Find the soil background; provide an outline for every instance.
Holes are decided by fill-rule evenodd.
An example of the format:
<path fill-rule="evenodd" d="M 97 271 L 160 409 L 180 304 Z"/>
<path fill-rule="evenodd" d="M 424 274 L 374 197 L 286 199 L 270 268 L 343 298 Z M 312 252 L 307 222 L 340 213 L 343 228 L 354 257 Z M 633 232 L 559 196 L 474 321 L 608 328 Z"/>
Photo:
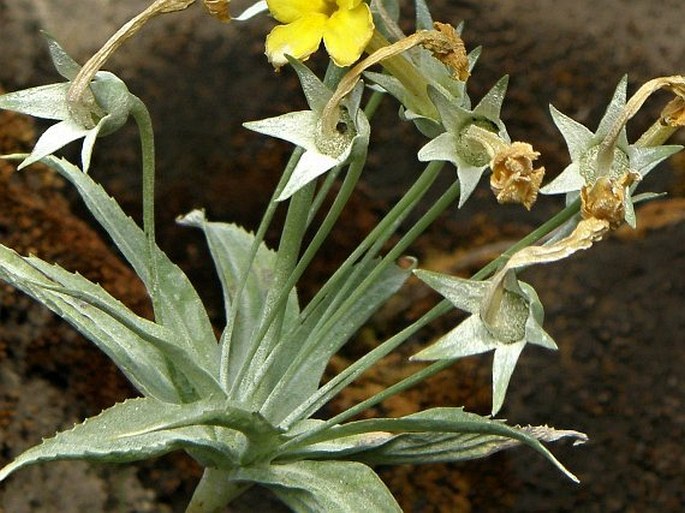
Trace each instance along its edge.
<path fill-rule="evenodd" d="M 545 424 L 587 432 L 592 441 L 581 447 L 554 446 L 553 451 L 581 478 L 580 486 L 566 481 L 547 463 L 523 448 L 465 464 L 381 469 L 381 474 L 408 512 L 517 512 L 678 513 L 685 509 L 685 450 L 684 335 L 685 265 L 685 159 L 679 157 L 651 173 L 641 190 L 667 191 L 669 195 L 640 209 L 637 231 L 622 229 L 598 246 L 559 265 L 538 268 L 523 277 L 536 287 L 546 308 L 546 328 L 561 348 L 557 354 L 530 347 L 521 356 L 502 415 L 517 424 Z M 254 23 L 221 25 L 195 5 L 189 11 L 153 21 L 108 64 L 150 108 L 157 128 L 159 188 L 158 228 L 161 245 L 191 276 L 219 327 L 221 320 L 220 296 L 200 235 L 174 224 L 175 216 L 205 206 L 209 217 L 253 227 L 290 147 L 245 131 L 240 122 L 278 114 L 303 104 L 298 84 L 287 70 L 276 77 L 263 56 L 263 36 L 272 24 L 265 17 Z M 464 20 L 467 48 L 483 45 L 484 51 L 468 87 L 476 100 L 505 72 L 512 78 L 502 115 L 513 138 L 532 142 L 551 177 L 566 166 L 566 150 L 548 115 L 549 103 L 593 129 L 621 75 L 629 72 L 630 90 L 655 75 L 685 73 L 685 8 L 680 1 L 617 0 L 439 1 L 430 2 L 436 19 L 454 23 Z M 33 443 L 134 393 L 110 363 L 59 319 L 4 285 L 0 285 L 0 464 Z M 17 174 L 7 163 L 0 163 L 0 243 L 79 271 L 98 282 L 142 315 L 151 313 L 142 286 L 114 252 L 68 187 L 46 170 L 36 169 Z M 199 474 L 197 466 L 180 455 L 134 466 L 106 466 L 72 462 L 43 465 L 19 472 L 0 488 L 0 512 L 181 512 Z M 117 27 L 146 3 L 137 0 L 0 0 L 0 86 L 9 91 L 56 80 L 37 30 L 46 29 L 82 63 Z M 532 212 L 497 205 L 484 183 L 461 212 L 455 208 L 412 249 L 426 268 L 467 274 L 560 208 L 559 198 L 542 198 Z M 373 158 L 361 189 L 320 264 L 308 274 L 304 294 L 318 284 L 412 179 L 418 168 L 414 154 L 424 142 L 409 124 L 395 122 L 397 106 L 389 99 L 382 106 L 372 132 Z M 488 412 L 490 357 L 468 359 L 419 388 L 380 407 L 381 413 L 402 414 L 430 405 L 461 404 L 480 413 Z M 99 142 L 91 171 L 134 217 L 139 217 L 139 176 L 134 126 Z M 404 301 L 391 304 L 334 364 L 341 365 L 425 309 L 435 298 L 415 283 L 407 289 Z M 30 148 L 36 129 L 23 118 L 5 113 L 0 114 L 0 153 Z M 395 379 L 406 354 L 397 357 L 331 405 L 338 409 Z M 252 492 L 231 511 L 282 511 L 264 492 Z M 662 102 L 651 102 L 630 128 L 636 135 L 652 121 Z M 411 342 L 407 355 L 458 320 L 455 316 Z M 451 168 L 444 171 L 442 186 L 455 178 Z"/>

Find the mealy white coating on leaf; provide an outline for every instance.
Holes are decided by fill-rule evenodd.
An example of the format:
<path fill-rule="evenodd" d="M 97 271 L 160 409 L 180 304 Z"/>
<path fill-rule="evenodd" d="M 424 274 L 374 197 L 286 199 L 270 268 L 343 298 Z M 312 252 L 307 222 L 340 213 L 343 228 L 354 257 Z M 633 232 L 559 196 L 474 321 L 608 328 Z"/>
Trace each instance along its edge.
<path fill-rule="evenodd" d="M 526 283 L 517 281 L 514 274 L 508 275 L 505 284 L 510 281 L 514 284 L 507 287 L 503 293 L 513 296 L 507 300 L 503 300 L 495 314 L 495 325 L 489 325 L 483 320 L 481 312 L 493 283 L 486 281 L 474 281 L 433 272 L 418 270 L 414 272 L 420 279 L 439 292 L 459 308 L 472 314 L 456 327 L 429 346 L 410 358 L 414 360 L 432 360 L 455 359 L 495 350 L 495 363 L 493 367 L 493 415 L 499 411 L 503 402 L 507 387 L 521 351 L 528 342 L 550 349 L 556 349 L 556 345 L 540 324 L 544 316 L 539 298 L 532 287 Z"/>
<path fill-rule="evenodd" d="M 318 117 L 314 111 L 310 110 L 292 112 L 277 116 L 256 121 L 244 122 L 243 126 L 248 129 L 262 134 L 281 139 L 301 147 L 307 150 L 317 151 L 314 134 L 316 133 Z"/>

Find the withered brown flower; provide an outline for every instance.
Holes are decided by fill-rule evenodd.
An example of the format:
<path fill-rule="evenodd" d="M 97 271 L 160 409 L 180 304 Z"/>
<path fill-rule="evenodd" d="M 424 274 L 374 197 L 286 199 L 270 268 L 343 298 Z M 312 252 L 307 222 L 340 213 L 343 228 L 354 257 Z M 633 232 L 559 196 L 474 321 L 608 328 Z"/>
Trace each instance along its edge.
<path fill-rule="evenodd" d="M 492 174 L 490 180 L 490 185 L 499 203 L 521 203 L 528 211 L 535 202 L 545 173 L 545 167 L 534 168 L 533 163 L 539 156 L 539 152 L 533 150 L 530 144 L 517 141 L 497 151 L 491 162 Z"/>
<path fill-rule="evenodd" d="M 464 81 L 470 76 L 468 59 L 464 43 L 455 28 L 449 24 L 438 22 L 434 22 L 434 28 L 437 33 L 435 37 L 423 42 L 422 46 L 432 52 L 433 56 L 447 66 L 452 72 L 453 77 L 458 80 Z"/>

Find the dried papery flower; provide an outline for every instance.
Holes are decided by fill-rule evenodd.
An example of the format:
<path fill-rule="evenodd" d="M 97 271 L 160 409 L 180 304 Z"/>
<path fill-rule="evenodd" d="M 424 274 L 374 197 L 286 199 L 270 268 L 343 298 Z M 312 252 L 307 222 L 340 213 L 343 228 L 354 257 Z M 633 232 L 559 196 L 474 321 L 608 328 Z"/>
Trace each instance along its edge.
<path fill-rule="evenodd" d="M 432 52 L 433 56 L 447 66 L 452 72 L 454 78 L 461 81 L 466 81 L 470 75 L 469 68 L 469 62 L 464 43 L 455 28 L 449 24 L 439 22 L 434 22 L 435 35 L 436 36 L 421 43 L 423 47 Z"/>
<path fill-rule="evenodd" d="M 661 120 L 663 124 L 673 127 L 685 127 L 685 100 L 681 97 L 676 97 L 666 105 L 661 114 Z"/>
<path fill-rule="evenodd" d="M 611 178 L 606 176 L 598 178 L 594 184 L 583 186 L 580 192 L 581 202 L 581 214 L 584 219 L 593 218 L 607 221 L 612 229 L 618 228 L 623 222 L 625 218 L 626 193 L 628 187 L 641 179 L 640 175 L 636 173 L 628 173 L 619 179 Z"/>
<path fill-rule="evenodd" d="M 533 150 L 530 144 L 517 141 L 497 151 L 490 164 L 492 171 L 490 182 L 491 187 L 499 203 L 521 203 L 528 211 L 535 202 L 545 173 L 545 167 L 534 168 L 533 163 L 539 156 L 539 152 Z"/>
<path fill-rule="evenodd" d="M 207 10 L 209 14 L 216 18 L 222 22 L 229 22 L 231 19 L 229 8 L 230 0 L 203 0 L 204 5 Z"/>

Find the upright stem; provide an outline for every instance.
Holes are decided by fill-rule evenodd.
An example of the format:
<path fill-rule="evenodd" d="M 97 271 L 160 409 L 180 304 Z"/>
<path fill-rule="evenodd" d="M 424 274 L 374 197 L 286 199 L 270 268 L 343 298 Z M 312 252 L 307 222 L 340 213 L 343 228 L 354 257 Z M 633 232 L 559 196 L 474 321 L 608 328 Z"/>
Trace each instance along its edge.
<path fill-rule="evenodd" d="M 292 174 L 304 151 L 303 149 L 298 147 L 293 152 L 280 179 L 278 184 L 273 193 L 256 233 L 247 259 L 248 263 L 241 278 L 235 293 L 231 308 L 227 316 L 226 325 L 222 338 L 220 374 L 220 382 L 226 391 L 238 381 L 237 377 L 231 384 L 231 378 L 228 374 L 231 355 L 231 346 L 232 330 L 235 325 L 238 313 L 239 299 L 243 292 L 248 280 L 254 260 L 272 221 L 279 204 L 276 199 L 281 193 Z"/>
<path fill-rule="evenodd" d="M 443 301 L 406 328 L 355 362 L 325 385 L 309 400 L 283 421 L 284 426 L 312 414 L 379 360 L 391 352 L 428 323 L 453 309 L 453 305 L 447 300 Z M 453 364 L 457 360 L 440 360 L 426 367 L 330 419 L 313 430 L 294 438 L 283 445 L 282 450 L 305 443 L 311 437 L 362 412 L 434 375 Z M 579 200 L 568 206 L 490 263 L 473 275 L 472 279 L 478 280 L 483 279 L 490 275 L 512 255 L 522 248 L 537 242 L 577 214 L 579 210 Z"/>
<path fill-rule="evenodd" d="M 375 247 L 380 248 L 392 235 L 400 224 L 412 210 L 434 182 L 442 168 L 443 163 L 434 161 L 429 163 L 417 180 L 408 191 L 374 228 L 341 265 L 305 308 L 301 315 L 304 320 L 320 303 L 328 294 L 335 293 L 340 296 L 342 291 L 338 288 L 341 277 L 346 275 L 352 266 L 356 264 L 363 255 L 368 252 L 375 255 L 375 251 L 370 249 Z"/>
<path fill-rule="evenodd" d="M 155 232 L 155 155 L 154 136 L 151 118 L 148 110 L 140 99 L 132 95 L 132 104 L 131 113 L 138 127 L 140 136 L 142 156 L 142 193 L 143 215 L 143 227 L 147 241 L 148 265 L 150 276 L 149 292 L 154 306 L 157 306 L 159 285 L 157 272 Z"/>
<path fill-rule="evenodd" d="M 194 492 L 190 503 L 186 509 L 185 513 L 218 513 L 224 510 L 227 504 L 239 496 L 252 486 L 252 483 L 241 483 L 228 480 L 229 472 L 224 470 L 212 468 L 206 468 L 200 481 Z"/>
<path fill-rule="evenodd" d="M 255 375 L 254 369 L 259 368 L 278 341 L 284 309 L 278 302 L 279 297 L 286 286 L 298 260 L 301 245 L 306 229 L 306 222 L 317 182 L 311 182 L 295 193 L 291 199 L 282 233 L 277 255 L 271 288 L 267 296 L 259 326 L 255 331 L 250 346 L 253 352 L 246 360 L 240 372 L 240 376 L 234 383 L 234 387 L 231 391 L 231 395 L 238 393 L 241 398 L 249 397 L 250 393 L 256 385 L 254 381 Z M 276 312 L 272 322 L 267 327 L 267 321 L 272 318 L 273 312 Z M 263 333 L 262 338 L 255 338 Z M 237 384 L 239 389 L 234 389 Z"/>
<path fill-rule="evenodd" d="M 72 115 L 84 126 L 92 126 L 93 122 L 90 111 L 99 109 L 94 98 L 88 92 L 89 85 L 95 75 L 116 50 L 127 40 L 133 36 L 150 20 L 160 14 L 184 10 L 196 0 L 155 0 L 152 4 L 126 23 L 110 37 L 106 43 L 86 62 L 72 82 L 67 95 L 67 99 Z"/>

